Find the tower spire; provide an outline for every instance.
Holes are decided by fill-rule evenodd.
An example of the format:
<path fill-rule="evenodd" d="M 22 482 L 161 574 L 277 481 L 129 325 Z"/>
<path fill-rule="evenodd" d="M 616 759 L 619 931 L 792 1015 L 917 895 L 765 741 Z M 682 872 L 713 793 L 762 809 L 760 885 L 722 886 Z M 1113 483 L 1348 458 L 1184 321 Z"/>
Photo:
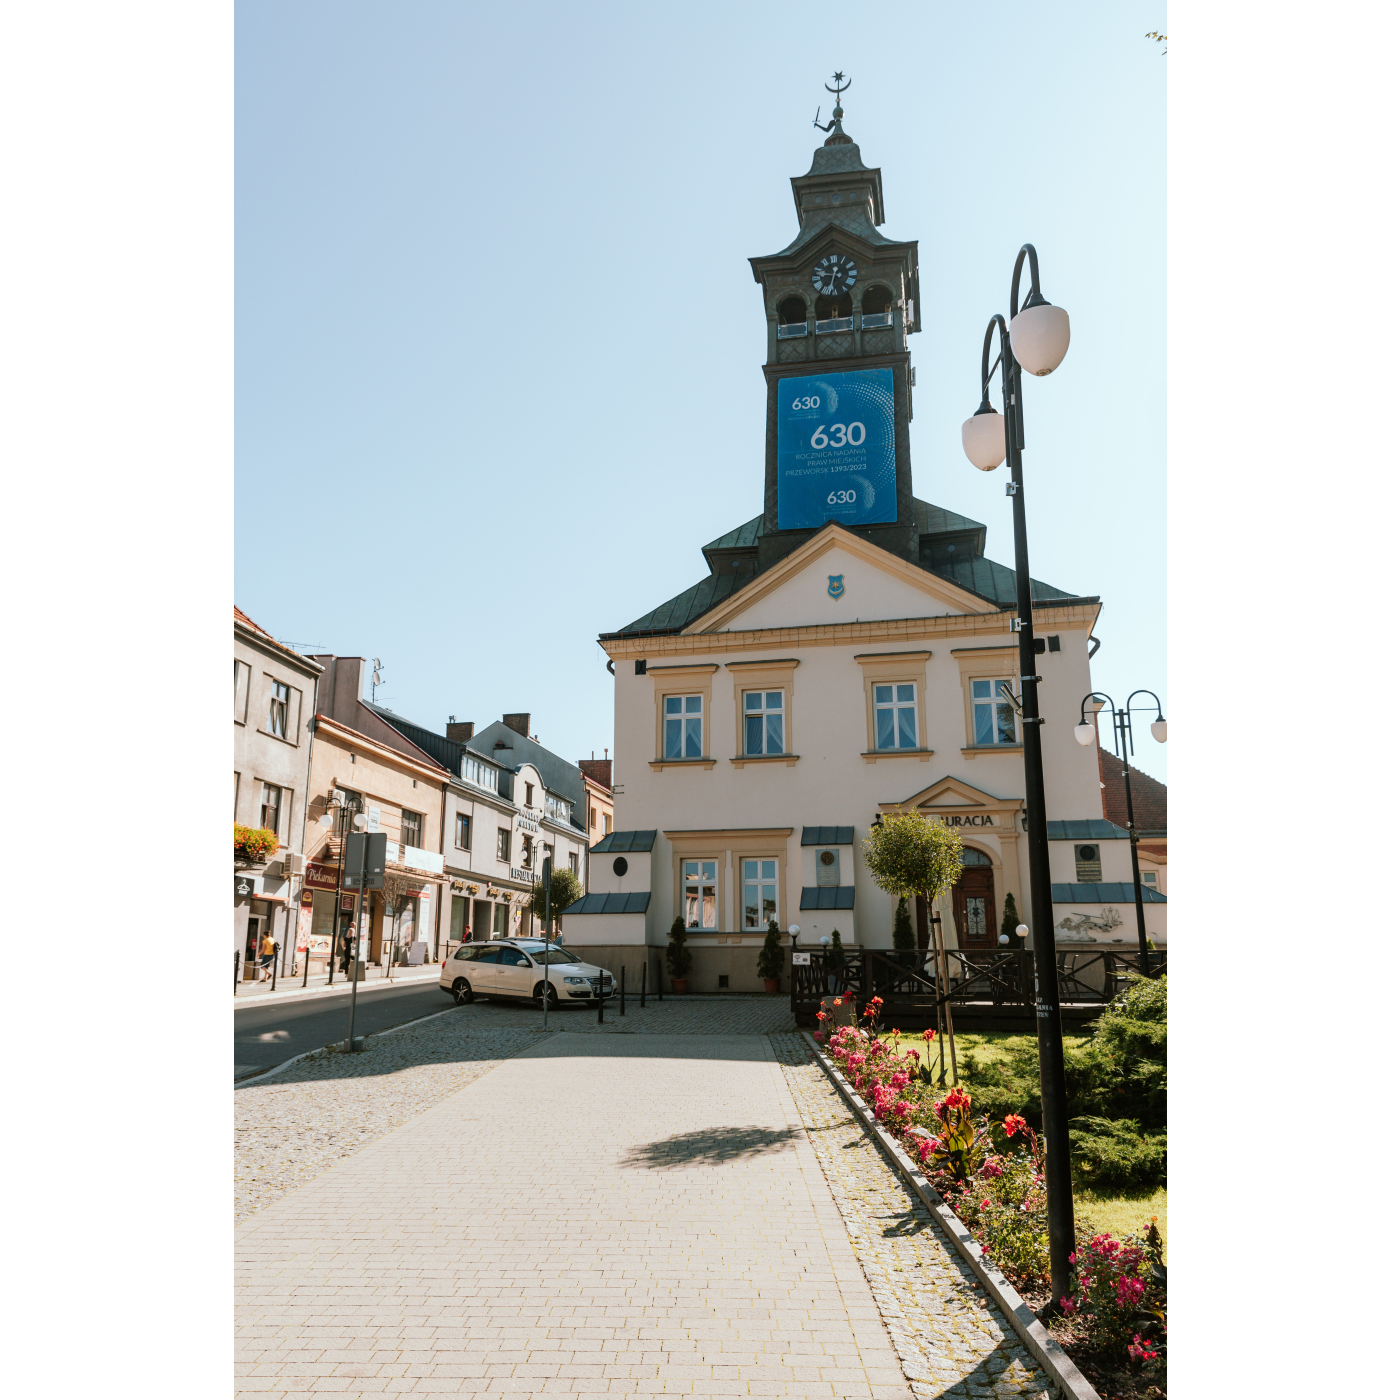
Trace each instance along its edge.
<path fill-rule="evenodd" d="M 854 144 L 852 138 L 845 133 L 841 125 L 841 120 L 844 114 L 839 95 L 849 88 L 851 80 L 840 70 L 833 74 L 834 88 L 829 84 L 824 84 L 825 89 L 836 96 L 832 121 L 825 125 L 820 123 L 820 106 L 813 123 L 817 129 L 831 133 L 823 144 L 827 146 L 843 144 Z"/>

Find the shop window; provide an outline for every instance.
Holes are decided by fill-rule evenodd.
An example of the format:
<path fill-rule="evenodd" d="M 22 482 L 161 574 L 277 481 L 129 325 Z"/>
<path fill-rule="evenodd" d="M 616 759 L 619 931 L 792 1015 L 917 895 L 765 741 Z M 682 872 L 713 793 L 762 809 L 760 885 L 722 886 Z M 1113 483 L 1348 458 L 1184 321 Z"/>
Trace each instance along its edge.
<path fill-rule="evenodd" d="M 916 685 L 912 682 L 874 685 L 875 746 L 877 750 L 917 749 L 918 743 Z"/>
<path fill-rule="evenodd" d="M 508 864 L 511 856 L 511 830 L 504 828 L 498 828 L 496 848 L 496 855 L 498 860 Z"/>
<path fill-rule="evenodd" d="M 290 686 L 274 679 L 271 684 L 271 695 L 269 703 L 268 732 L 278 738 L 286 738 L 288 730 L 288 714 L 290 698 Z"/>
<path fill-rule="evenodd" d="M 751 691 L 743 693 L 744 725 L 744 755 L 784 754 L 784 692 L 778 691 Z"/>
<path fill-rule="evenodd" d="M 508 928 L 509 908 L 506 904 L 497 903 L 492 905 L 492 932 L 494 936 L 501 937 L 505 936 Z"/>
<path fill-rule="evenodd" d="M 469 902 L 465 897 L 454 895 L 452 899 L 452 908 L 450 932 L 450 940 L 460 942 L 470 937 L 469 916 Z"/>
<path fill-rule="evenodd" d="M 699 758 L 703 756 L 703 696 L 698 695 L 677 695 L 665 697 L 664 755 L 666 759 Z"/>
<path fill-rule="evenodd" d="M 471 818 L 468 814 L 459 813 L 457 817 L 456 834 L 456 844 L 459 849 L 470 850 Z"/>
<path fill-rule="evenodd" d="M 1018 744 L 1015 709 L 1004 687 L 1007 683 L 992 679 L 973 679 L 970 683 L 971 687 L 974 746 L 1014 745 Z"/>
<path fill-rule="evenodd" d="M 748 929 L 766 929 L 768 922 L 777 918 L 777 859 L 755 859 L 742 861 L 743 887 L 743 928 Z"/>
<path fill-rule="evenodd" d="M 683 861 L 685 925 L 689 929 L 712 930 L 717 928 L 717 860 L 701 860 Z"/>
<path fill-rule="evenodd" d="M 400 833 L 402 846 L 423 849 L 423 815 L 403 809 L 401 813 L 401 822 Z"/>
<path fill-rule="evenodd" d="M 281 836 L 280 818 L 282 795 L 281 787 L 264 783 L 260 813 L 260 826 Z"/>

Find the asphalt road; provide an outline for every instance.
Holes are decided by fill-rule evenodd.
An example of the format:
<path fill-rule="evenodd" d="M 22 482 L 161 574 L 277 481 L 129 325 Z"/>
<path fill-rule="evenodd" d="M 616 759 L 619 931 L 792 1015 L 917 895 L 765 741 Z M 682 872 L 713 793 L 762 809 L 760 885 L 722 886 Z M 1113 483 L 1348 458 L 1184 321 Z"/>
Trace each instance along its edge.
<path fill-rule="evenodd" d="M 248 1003 L 235 1009 L 235 1078 L 241 1078 L 260 1069 L 271 1068 L 297 1055 L 345 1039 L 348 1029 L 350 988 L 343 993 L 303 1002 Z M 378 1032 L 453 1006 L 452 1000 L 433 983 L 420 983 L 380 990 L 356 997 L 355 1036 Z"/>

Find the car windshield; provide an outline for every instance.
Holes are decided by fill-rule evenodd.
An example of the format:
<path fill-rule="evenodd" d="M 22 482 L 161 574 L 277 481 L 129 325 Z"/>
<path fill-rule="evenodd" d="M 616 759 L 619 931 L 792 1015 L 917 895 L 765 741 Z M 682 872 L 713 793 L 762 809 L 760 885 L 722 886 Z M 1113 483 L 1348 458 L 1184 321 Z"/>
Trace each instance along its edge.
<path fill-rule="evenodd" d="M 562 948 L 552 947 L 546 951 L 542 948 L 532 948 L 528 950 L 535 962 L 555 964 L 580 963 L 581 959 Z"/>

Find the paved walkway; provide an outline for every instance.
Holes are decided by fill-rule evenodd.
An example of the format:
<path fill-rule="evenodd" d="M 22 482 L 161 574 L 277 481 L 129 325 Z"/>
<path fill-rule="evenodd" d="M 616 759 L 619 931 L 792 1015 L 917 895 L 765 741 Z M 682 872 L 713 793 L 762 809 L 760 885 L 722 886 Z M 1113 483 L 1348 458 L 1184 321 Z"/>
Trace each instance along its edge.
<path fill-rule="evenodd" d="M 575 1029 L 550 1034 L 248 1219 L 237 1233 L 239 1396 L 446 1392 L 466 1395 L 583 1393 L 905 1398 L 912 1395 L 766 1034 L 648 1034 L 640 1015 L 624 1034 Z M 445 1202 L 425 1211 L 413 1196 L 425 1162 L 463 1183 Z"/>

